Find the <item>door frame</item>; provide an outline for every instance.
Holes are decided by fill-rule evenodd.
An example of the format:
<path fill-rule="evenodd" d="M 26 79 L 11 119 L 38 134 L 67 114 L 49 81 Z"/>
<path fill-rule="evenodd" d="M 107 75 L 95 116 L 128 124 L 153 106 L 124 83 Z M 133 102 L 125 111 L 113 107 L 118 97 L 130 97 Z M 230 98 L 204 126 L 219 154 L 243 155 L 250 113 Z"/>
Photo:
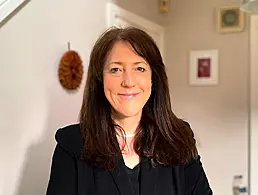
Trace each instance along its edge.
<path fill-rule="evenodd" d="M 108 27 L 116 26 L 116 20 L 117 18 L 121 18 L 122 19 L 138 26 L 148 31 L 153 32 L 159 36 L 159 43 L 160 43 L 159 47 L 161 54 L 163 57 L 164 59 L 164 42 L 165 28 L 160 25 L 159 25 L 136 14 L 122 8 L 115 4 L 111 2 L 107 2 L 106 13 L 107 13 L 106 18 L 106 22 Z"/>
<path fill-rule="evenodd" d="M 258 75 L 258 54 L 257 56 L 258 48 L 258 15 L 251 15 L 250 20 L 250 95 L 250 114 L 249 119 L 250 123 L 249 124 L 250 128 L 249 135 L 249 176 L 250 182 L 249 180 L 250 194 L 248 195 L 257 195 L 258 193 L 258 182 L 257 184 L 258 178 L 258 134 Z"/>

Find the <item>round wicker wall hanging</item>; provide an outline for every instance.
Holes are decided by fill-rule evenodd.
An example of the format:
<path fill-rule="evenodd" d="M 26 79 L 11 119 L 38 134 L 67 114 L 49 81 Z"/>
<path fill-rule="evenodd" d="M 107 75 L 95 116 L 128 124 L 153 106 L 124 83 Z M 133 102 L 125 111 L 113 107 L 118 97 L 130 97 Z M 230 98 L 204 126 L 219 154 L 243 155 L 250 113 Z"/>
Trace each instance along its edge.
<path fill-rule="evenodd" d="M 59 79 L 60 82 L 63 87 L 68 90 L 73 90 L 78 89 L 82 81 L 83 75 L 83 68 L 82 61 L 78 53 L 74 51 L 70 50 L 63 55 L 60 61 L 58 73 Z"/>

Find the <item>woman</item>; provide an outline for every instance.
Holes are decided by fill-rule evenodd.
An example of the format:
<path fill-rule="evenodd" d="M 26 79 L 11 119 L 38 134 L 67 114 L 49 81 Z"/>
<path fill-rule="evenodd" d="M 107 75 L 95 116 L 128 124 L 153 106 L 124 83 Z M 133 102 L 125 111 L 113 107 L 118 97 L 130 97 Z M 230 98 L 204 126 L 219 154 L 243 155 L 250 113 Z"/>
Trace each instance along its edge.
<path fill-rule="evenodd" d="M 188 124 L 174 115 L 171 108 L 168 80 L 162 58 L 158 48 L 152 38 L 142 30 L 133 27 L 123 29 L 113 28 L 104 33 L 97 41 L 91 53 L 87 78 L 80 115 L 80 123 L 59 129 L 56 134 L 57 145 L 53 156 L 51 173 L 47 191 L 47 195 L 178 195 L 212 195 L 211 191 L 197 151 L 193 132 Z"/>

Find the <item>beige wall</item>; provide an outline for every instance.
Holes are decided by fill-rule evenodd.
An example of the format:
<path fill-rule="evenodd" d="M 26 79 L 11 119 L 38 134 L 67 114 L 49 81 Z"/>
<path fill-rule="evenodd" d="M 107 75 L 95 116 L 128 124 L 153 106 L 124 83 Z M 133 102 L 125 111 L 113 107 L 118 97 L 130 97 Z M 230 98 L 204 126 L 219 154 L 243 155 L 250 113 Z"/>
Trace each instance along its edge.
<path fill-rule="evenodd" d="M 166 60 L 172 97 L 172 102 L 173 108 L 176 114 L 188 120 L 195 131 L 199 149 L 209 179 L 215 195 L 232 194 L 231 188 L 233 175 L 238 174 L 244 174 L 245 179 L 247 179 L 248 157 L 248 69 L 249 66 L 248 61 L 249 54 L 248 43 L 248 29 L 241 33 L 229 34 L 218 34 L 216 31 L 216 7 L 233 3 L 233 1 L 225 0 L 198 0 L 194 1 L 182 0 L 178 1 L 172 0 L 170 12 L 168 16 L 166 39 L 167 43 L 166 52 L 167 59 Z M 210 49 L 218 49 L 219 53 L 219 85 L 210 87 L 190 86 L 188 81 L 189 59 L 189 50 L 208 50 Z"/>
<path fill-rule="evenodd" d="M 251 85 L 250 90 L 251 88 L 251 111 L 250 119 L 251 117 L 250 126 L 250 136 L 251 134 L 250 141 L 250 148 L 251 146 L 250 155 L 250 162 L 251 166 L 250 167 L 251 171 L 250 175 L 251 181 L 251 195 L 255 195 L 258 194 L 258 166 L 257 168 L 258 160 L 258 92 L 257 88 L 258 84 L 258 55 L 257 57 L 258 49 L 258 15 L 254 15 L 251 19 L 250 45 L 251 49 L 251 62 L 250 60 L 251 68 L 251 74 L 250 72 L 251 77 L 250 81 Z"/>

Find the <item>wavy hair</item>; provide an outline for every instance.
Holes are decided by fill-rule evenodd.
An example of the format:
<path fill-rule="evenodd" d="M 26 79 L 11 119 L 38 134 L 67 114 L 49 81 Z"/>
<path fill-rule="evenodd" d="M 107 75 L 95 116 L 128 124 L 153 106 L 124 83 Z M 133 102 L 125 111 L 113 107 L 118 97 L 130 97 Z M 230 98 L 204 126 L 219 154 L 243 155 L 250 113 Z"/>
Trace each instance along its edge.
<path fill-rule="evenodd" d="M 107 30 L 98 38 L 92 50 L 90 57 L 87 79 L 84 91 L 82 106 L 80 112 L 80 130 L 84 141 L 84 145 L 81 157 L 90 164 L 109 170 L 115 168 L 117 162 L 121 155 L 121 150 L 117 141 L 116 134 L 116 130 L 117 126 L 111 118 L 111 106 L 104 94 L 103 81 L 103 70 L 106 59 L 114 44 L 118 41 L 124 41 L 130 43 L 136 53 L 148 62 L 152 71 L 152 88 L 151 95 L 144 107 L 142 113 L 142 117 L 139 126 L 136 131 L 134 146 L 134 150 L 139 156 L 143 156 L 147 158 L 154 164 L 161 164 L 167 166 L 171 166 L 186 163 L 198 156 L 193 132 L 188 123 L 176 117 L 172 110 L 169 90 L 168 79 L 162 57 L 158 48 L 154 40 L 145 32 L 135 27 L 119 28 L 114 27 Z M 119 131 L 124 131 L 120 126 Z"/>

